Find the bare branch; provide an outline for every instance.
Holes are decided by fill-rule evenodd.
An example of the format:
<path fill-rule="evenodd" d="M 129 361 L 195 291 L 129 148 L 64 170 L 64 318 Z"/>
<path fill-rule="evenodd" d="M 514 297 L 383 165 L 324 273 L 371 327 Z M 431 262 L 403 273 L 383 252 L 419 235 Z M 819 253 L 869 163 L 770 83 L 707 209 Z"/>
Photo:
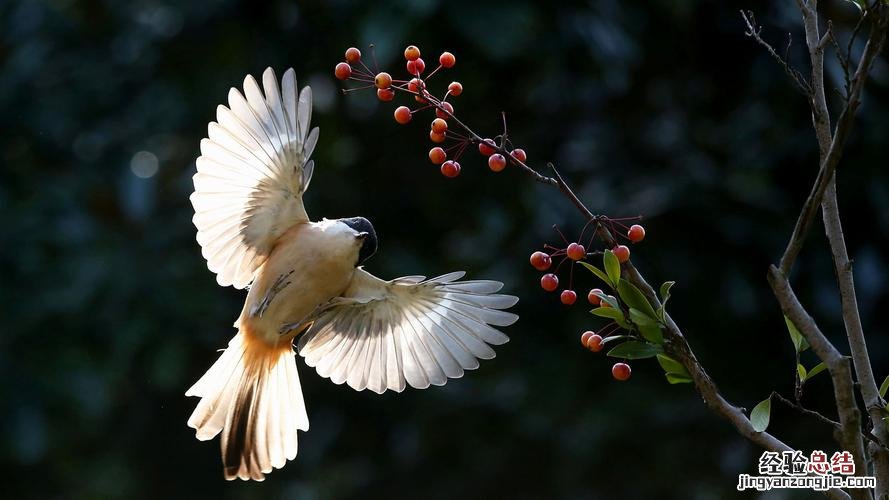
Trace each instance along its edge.
<path fill-rule="evenodd" d="M 754 12 L 741 10 L 741 15 L 747 27 L 746 35 L 752 38 L 766 49 L 769 54 L 779 63 L 801 92 L 806 95 L 810 95 L 812 90 L 810 86 L 798 71 L 791 67 L 787 61 L 786 57 L 781 57 L 768 42 L 764 41 L 760 35 L 762 28 L 756 24 Z M 788 34 L 788 44 L 786 53 L 789 53 L 791 38 Z"/>

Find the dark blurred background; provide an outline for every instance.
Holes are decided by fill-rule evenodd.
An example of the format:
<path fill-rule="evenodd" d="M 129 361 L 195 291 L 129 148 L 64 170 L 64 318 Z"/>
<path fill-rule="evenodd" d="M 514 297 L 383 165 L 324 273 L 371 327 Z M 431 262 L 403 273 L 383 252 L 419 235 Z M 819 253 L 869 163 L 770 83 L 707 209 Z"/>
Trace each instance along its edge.
<path fill-rule="evenodd" d="M 622 384 L 610 378 L 611 359 L 581 349 L 579 333 L 602 326 L 581 304 L 569 309 L 541 289 L 527 256 L 546 242 L 560 242 L 552 224 L 575 236 L 583 222 L 564 198 L 514 171 L 492 174 L 475 153 L 467 155 L 460 178 L 445 180 L 427 160 L 426 119 L 401 128 L 370 92 L 342 97 L 332 71 L 348 46 L 375 44 L 378 65 L 403 75 L 403 46 L 416 42 L 431 65 L 443 49 L 456 53 L 458 65 L 430 82 L 437 89 L 457 78 L 466 90 L 455 102 L 458 114 L 484 134 L 497 134 L 501 110 L 507 111 L 513 138 L 539 168 L 554 160 L 594 211 L 617 217 L 644 214 L 649 237 L 633 249 L 634 261 L 651 282 L 677 280 L 669 309 L 728 399 L 749 409 L 773 389 L 792 394 L 793 352 L 780 313 L 764 278 L 767 265 L 778 258 L 816 171 L 816 150 L 806 102 L 763 50 L 745 35 L 738 9 L 754 8 L 768 38 L 782 51 L 791 32 L 790 59 L 807 73 L 799 14 L 793 1 L 499 2 L 417 0 L 362 2 L 29 1 L 0 3 L 0 300 L 3 319 L 0 341 L 1 459 L 7 498 L 446 498 L 469 497 L 572 498 L 723 498 L 736 496 L 738 473 L 755 473 L 760 452 L 704 407 L 689 385 L 668 386 L 656 362 L 635 361 L 633 379 Z M 382 248 L 367 268 L 384 277 L 467 269 L 473 276 L 500 280 L 522 300 L 516 308 L 521 317 L 495 359 L 443 387 L 379 396 L 334 385 L 299 363 L 312 430 L 300 435 L 300 456 L 261 484 L 223 481 L 217 440 L 199 443 L 184 423 L 198 400 L 183 395 L 229 340 L 245 293 L 217 286 L 199 251 L 188 198 L 200 141 L 228 89 L 267 67 L 292 68 L 316 92 L 314 121 L 321 129 L 315 178 L 305 204 L 314 218 L 363 215 L 375 222 Z M 887 376 L 886 272 L 889 207 L 885 139 L 889 133 L 889 68 L 884 57 L 875 66 L 859 120 L 839 171 L 840 201 L 876 375 Z M 795 270 L 796 288 L 825 331 L 842 341 L 832 267 L 819 225 Z M 776 406 L 771 430 L 801 450 L 837 450 L 827 427 Z M 804 402 L 832 417 L 830 379 L 823 374 L 810 383 Z M 821 3 L 845 40 L 856 19 L 857 9 L 840 0 Z M 585 294 L 593 278 L 577 272 L 576 287 Z M 835 87 L 840 75 L 832 56 L 828 72 Z"/>

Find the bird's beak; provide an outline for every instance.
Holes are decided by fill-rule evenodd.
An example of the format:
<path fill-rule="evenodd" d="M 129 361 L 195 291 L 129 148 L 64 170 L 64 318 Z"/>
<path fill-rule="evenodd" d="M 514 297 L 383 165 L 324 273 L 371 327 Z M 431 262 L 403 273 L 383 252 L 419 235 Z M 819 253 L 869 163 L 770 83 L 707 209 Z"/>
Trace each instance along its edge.
<path fill-rule="evenodd" d="M 362 240 L 366 238 L 369 234 L 368 232 L 360 232 L 356 234 L 356 239 Z"/>

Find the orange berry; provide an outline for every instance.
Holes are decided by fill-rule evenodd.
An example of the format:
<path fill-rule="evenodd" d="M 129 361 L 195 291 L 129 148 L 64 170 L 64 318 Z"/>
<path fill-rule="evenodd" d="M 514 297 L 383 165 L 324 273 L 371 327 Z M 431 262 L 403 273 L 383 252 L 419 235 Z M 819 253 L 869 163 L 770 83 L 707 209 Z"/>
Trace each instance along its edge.
<path fill-rule="evenodd" d="M 452 160 L 448 160 L 441 165 L 440 171 L 444 176 L 449 178 L 453 178 L 459 175 L 461 168 L 458 162 Z"/>
<path fill-rule="evenodd" d="M 519 161 L 523 162 L 523 163 L 527 161 L 527 156 L 524 150 L 518 148 L 511 151 L 510 155 Z"/>
<path fill-rule="evenodd" d="M 440 147 L 434 147 L 429 151 L 429 155 L 430 161 L 434 164 L 439 165 L 445 162 L 447 155 L 445 151 Z"/>
<path fill-rule="evenodd" d="M 582 259 L 586 256 L 586 251 L 584 246 L 575 242 L 571 242 L 568 246 L 566 250 L 566 254 L 571 260 L 578 261 Z"/>
<path fill-rule="evenodd" d="M 432 131 L 438 134 L 443 134 L 447 131 L 448 127 L 447 122 L 443 119 L 437 118 L 432 121 L 431 126 Z"/>
<path fill-rule="evenodd" d="M 377 96 L 380 101 L 387 102 L 394 100 L 395 92 L 390 88 L 385 88 L 383 89 L 377 89 Z"/>
<path fill-rule="evenodd" d="M 394 116 L 396 121 L 400 124 L 406 124 L 411 121 L 412 115 L 410 109 L 405 106 L 399 106 L 394 112 Z"/>
<path fill-rule="evenodd" d="M 581 342 L 584 347 L 588 347 L 589 338 L 596 334 L 592 331 L 586 331 L 582 334 L 581 338 Z"/>
<path fill-rule="evenodd" d="M 448 52 L 443 52 L 440 56 L 439 61 L 442 67 L 446 68 L 450 68 L 454 66 L 456 61 L 455 57 L 452 53 Z"/>
<path fill-rule="evenodd" d="M 445 141 L 446 137 L 447 136 L 443 133 L 437 133 L 433 130 L 430 130 L 430 132 L 429 136 L 431 141 L 435 143 L 441 143 Z"/>
<path fill-rule="evenodd" d="M 637 243 L 643 240 L 645 236 L 645 229 L 641 225 L 635 224 L 637 225 L 633 225 L 629 228 L 628 235 L 629 240 L 633 243 Z"/>
<path fill-rule="evenodd" d="M 629 379 L 631 375 L 631 369 L 629 365 L 623 362 L 619 362 L 614 365 L 612 369 L 612 374 L 615 379 L 619 381 L 625 381 Z"/>
<path fill-rule="evenodd" d="M 463 91 L 463 87 L 461 83 L 457 82 L 451 82 L 453 83 L 449 84 L 448 89 L 449 93 L 454 96 L 459 96 Z"/>
<path fill-rule="evenodd" d="M 598 294 L 603 294 L 602 290 L 597 288 L 593 288 L 588 294 L 588 300 L 590 304 L 595 305 L 599 305 L 602 303 L 601 299 Z"/>
<path fill-rule="evenodd" d="M 617 245 L 611 250 L 617 258 L 620 263 L 624 263 L 628 261 L 630 257 L 630 251 L 628 247 L 624 245 Z"/>
<path fill-rule="evenodd" d="M 419 78 L 412 78 L 408 83 L 408 90 L 412 92 L 419 92 L 425 88 L 425 84 L 423 80 Z"/>
<path fill-rule="evenodd" d="M 348 63 L 353 64 L 358 63 L 361 58 L 361 54 L 360 50 L 354 47 L 351 47 L 346 50 L 345 55 L 345 59 Z"/>
<path fill-rule="evenodd" d="M 406 68 L 409 74 L 416 75 L 422 73 L 425 69 L 425 62 L 420 57 L 415 60 L 411 60 L 406 62 Z"/>
<path fill-rule="evenodd" d="M 479 152 L 485 156 L 490 156 L 496 152 L 494 140 L 486 138 L 481 142 L 479 144 Z"/>
<path fill-rule="evenodd" d="M 530 257 L 530 262 L 533 267 L 539 271 L 544 271 L 550 268 L 552 262 L 551 257 L 547 254 L 543 252 L 539 251 L 535 251 Z"/>
<path fill-rule="evenodd" d="M 381 72 L 376 75 L 374 82 L 378 89 L 382 89 L 390 87 L 392 80 L 391 76 L 385 72 Z"/>
<path fill-rule="evenodd" d="M 550 273 L 543 275 L 540 282 L 542 288 L 546 291 L 551 292 L 555 290 L 558 286 L 559 281 L 557 275 Z"/>
<path fill-rule="evenodd" d="M 600 335 L 594 334 L 589 337 L 587 341 L 586 346 L 590 351 L 595 352 L 600 352 L 603 348 L 603 344 L 602 346 L 603 339 Z"/>
<path fill-rule="evenodd" d="M 345 62 L 341 62 L 336 65 L 335 70 L 335 76 L 337 79 L 344 80 L 348 79 L 351 76 L 352 70 L 349 64 Z"/>
<path fill-rule="evenodd" d="M 454 107 L 449 103 L 445 101 L 446 102 L 441 102 L 440 107 L 444 109 L 448 113 L 446 113 L 441 109 L 436 109 L 436 117 L 446 120 L 450 118 L 450 115 L 453 115 L 454 111 Z"/>
<path fill-rule="evenodd" d="M 503 170 L 506 166 L 506 159 L 500 153 L 495 153 L 488 158 L 488 165 L 491 170 L 495 172 L 499 172 Z"/>
<path fill-rule="evenodd" d="M 576 302 L 577 296 L 576 292 L 572 290 L 565 290 L 561 292 L 560 299 L 561 302 L 566 305 L 572 305 Z"/>
<path fill-rule="evenodd" d="M 418 47 L 414 45 L 410 45 L 404 50 L 404 55 L 405 59 L 410 61 L 418 59 L 420 56 L 420 51 Z"/>

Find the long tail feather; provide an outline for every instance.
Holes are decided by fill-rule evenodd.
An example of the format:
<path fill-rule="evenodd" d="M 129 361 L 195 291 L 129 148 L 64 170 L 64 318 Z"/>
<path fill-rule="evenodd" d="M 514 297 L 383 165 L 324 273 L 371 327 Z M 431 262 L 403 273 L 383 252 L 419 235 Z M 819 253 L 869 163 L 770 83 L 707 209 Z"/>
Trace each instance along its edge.
<path fill-rule="evenodd" d="M 308 419 L 296 368 L 295 354 L 289 341 L 279 346 L 271 346 L 257 339 L 248 332 L 239 332 L 210 369 L 186 392 L 186 396 L 202 397 L 187 424 L 196 430 L 198 440 L 209 440 L 221 433 L 222 456 L 225 478 L 262 481 L 273 468 L 280 468 L 297 454 L 297 430 L 308 431 Z"/>

